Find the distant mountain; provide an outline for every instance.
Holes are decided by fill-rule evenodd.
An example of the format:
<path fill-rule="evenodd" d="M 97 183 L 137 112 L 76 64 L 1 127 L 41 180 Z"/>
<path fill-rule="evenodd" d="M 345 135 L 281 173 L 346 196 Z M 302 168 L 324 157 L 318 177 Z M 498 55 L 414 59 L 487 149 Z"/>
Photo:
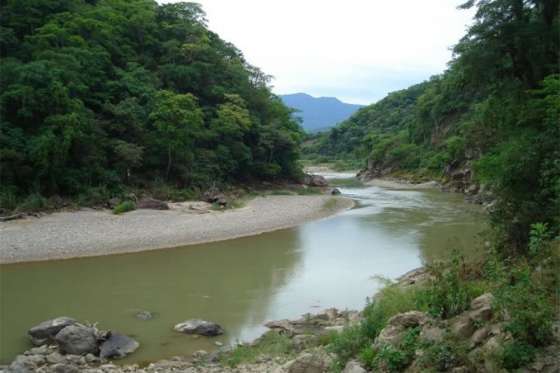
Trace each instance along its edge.
<path fill-rule="evenodd" d="M 338 123 L 347 119 L 355 112 L 362 107 L 362 105 L 350 104 L 342 102 L 336 98 L 332 97 L 314 97 L 304 93 L 294 93 L 296 94 L 280 95 L 280 97 L 286 106 L 300 111 L 294 114 L 303 120 L 303 128 L 308 132 L 316 132 L 327 129 L 334 126 Z"/>

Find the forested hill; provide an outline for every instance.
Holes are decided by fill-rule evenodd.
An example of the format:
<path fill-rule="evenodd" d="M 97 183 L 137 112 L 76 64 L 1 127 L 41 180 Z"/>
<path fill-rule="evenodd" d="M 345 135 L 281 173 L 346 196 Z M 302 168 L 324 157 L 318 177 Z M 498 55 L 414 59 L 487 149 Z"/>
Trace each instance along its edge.
<path fill-rule="evenodd" d="M 304 93 L 294 93 L 296 94 L 279 95 L 283 102 L 289 107 L 298 110 L 293 114 L 301 119 L 303 128 L 310 133 L 329 129 L 338 123 L 348 119 L 354 113 L 363 106 L 354 104 L 345 103 L 334 97 L 314 97 Z"/>
<path fill-rule="evenodd" d="M 339 160 L 364 168 L 362 174 L 366 177 L 393 175 L 418 179 L 439 179 L 451 184 L 454 190 L 475 194 L 482 184 L 497 198 L 492 219 L 515 248 L 525 247 L 531 226 L 538 223 L 545 224 L 554 236 L 560 230 L 560 135 L 559 4 L 558 0 L 492 0 L 466 2 L 462 8 L 476 7 L 477 11 L 473 25 L 454 48 L 454 55 L 447 71 L 423 83 L 389 95 L 379 102 L 362 109 L 348 120 L 323 135 L 312 137 L 305 145 L 306 157 L 316 160 Z"/>
<path fill-rule="evenodd" d="M 269 89 L 267 75 L 247 63 L 240 51 L 207 28 L 204 14 L 199 5 L 192 3 L 159 4 L 150 0 L 46 0 L 28 1 L 10 0 L 1 2 L 0 17 L 1 80 L 0 111 L 0 205 L 6 206 L 27 195 L 76 195 L 93 191 L 120 191 L 126 185 L 144 186 L 159 182 L 184 188 L 202 188 L 210 184 L 263 179 L 290 178 L 300 173 L 296 163 L 302 130 L 291 117 L 291 112 Z"/>

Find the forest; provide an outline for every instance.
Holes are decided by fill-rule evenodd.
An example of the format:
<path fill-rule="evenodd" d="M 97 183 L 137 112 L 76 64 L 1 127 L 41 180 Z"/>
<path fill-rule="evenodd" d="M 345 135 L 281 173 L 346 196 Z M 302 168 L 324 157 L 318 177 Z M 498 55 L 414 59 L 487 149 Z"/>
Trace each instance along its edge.
<path fill-rule="evenodd" d="M 158 4 L 150 0 L 49 0 L 33 1 L 7 0 L 1 2 L 0 15 L 1 84 L 0 105 L 0 206 L 11 210 L 18 205 L 41 206 L 47 198 L 54 196 L 79 198 L 83 202 L 94 202 L 121 193 L 129 187 L 144 188 L 165 185 L 185 191 L 201 190 L 209 186 L 257 180 L 291 179 L 301 174 L 297 164 L 302 131 L 287 109 L 269 88 L 270 77 L 247 63 L 240 51 L 207 28 L 205 15 L 200 5 L 193 3 Z"/>
<path fill-rule="evenodd" d="M 471 163 L 476 181 L 489 187 L 498 199 L 492 218 L 510 244 L 521 250 L 528 241 L 531 224 L 544 223 L 554 236 L 560 231 L 560 131 L 559 2 L 554 0 L 500 0 L 496 1 L 467 1 L 461 8 L 476 7 L 475 21 L 466 34 L 453 48 L 453 58 L 445 72 L 427 81 L 389 95 L 378 102 L 362 109 L 349 119 L 327 133 L 310 137 L 304 145 L 305 157 L 316 161 L 340 161 L 350 166 L 375 170 L 379 175 L 398 174 L 419 180 L 446 179 L 449 171 Z"/>

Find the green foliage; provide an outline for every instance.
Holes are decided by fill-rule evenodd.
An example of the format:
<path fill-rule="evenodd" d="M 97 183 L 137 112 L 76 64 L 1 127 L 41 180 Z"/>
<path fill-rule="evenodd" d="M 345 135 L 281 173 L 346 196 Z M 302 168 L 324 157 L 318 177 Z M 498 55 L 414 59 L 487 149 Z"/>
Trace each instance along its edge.
<path fill-rule="evenodd" d="M 408 329 L 404 335 L 402 341 L 397 346 L 387 345 L 382 346 L 375 354 L 372 360 L 366 365 L 371 369 L 375 371 L 382 369 L 383 371 L 396 372 L 402 372 L 412 362 L 415 357 L 415 351 L 419 344 L 418 337 L 420 332 L 420 328 L 417 327 Z"/>
<path fill-rule="evenodd" d="M 456 315 L 469 308 L 471 300 L 482 293 L 475 283 L 469 281 L 466 277 L 464 259 L 455 254 L 448 265 L 436 264 L 431 267 L 431 272 L 434 277 L 429 286 L 418 298 L 419 302 L 424 303 L 431 315 L 443 318 L 448 318 Z"/>
<path fill-rule="evenodd" d="M 2 91 L 0 97 L 0 184 L 19 200 L 32 193 L 75 197 L 92 188 L 142 188 L 157 179 L 180 189 L 204 188 L 214 183 L 232 183 L 250 180 L 297 178 L 301 172 L 297 162 L 303 132 L 289 111 L 269 89 L 269 77 L 248 63 L 237 49 L 207 29 L 205 16 L 199 5 L 194 3 L 158 4 L 150 0 L 62 1 L 39 0 L 22 2 L 12 1 L 2 2 L 0 11 L 2 23 L 0 35 Z M 2 207 L 13 207 L 13 198 L 2 197 Z"/>
<path fill-rule="evenodd" d="M 456 366 L 465 364 L 468 360 L 467 355 L 469 350 L 464 341 L 462 341 L 453 339 L 447 334 L 441 342 L 424 342 L 422 348 L 422 353 L 418 360 L 419 366 L 423 368 L 441 372 L 449 371 Z"/>
<path fill-rule="evenodd" d="M 134 202 L 130 201 L 125 201 L 120 203 L 113 209 L 113 213 L 117 215 L 132 211 L 136 209 L 136 206 Z"/>
<path fill-rule="evenodd" d="M 222 356 L 221 360 L 223 364 L 232 367 L 246 363 L 253 363 L 260 357 L 264 356 L 286 358 L 290 357 L 294 352 L 292 342 L 288 336 L 274 332 L 265 333 L 256 343 L 250 345 L 244 344 L 237 345 L 232 351 L 228 352 Z"/>
<path fill-rule="evenodd" d="M 552 236 L 560 233 L 560 153 L 558 142 L 560 135 L 560 66 L 558 62 L 560 55 L 560 6 L 558 1 L 489 0 L 485 1 L 468 1 L 462 8 L 476 7 L 474 22 L 454 49 L 453 59 L 444 73 L 418 85 L 393 93 L 376 103 L 361 109 L 349 119 L 330 131 L 310 138 L 303 147 L 306 158 L 326 157 L 330 160 L 347 160 L 367 166 L 376 175 L 401 172 L 412 173 L 426 177 L 448 179 L 455 170 L 475 164 L 475 181 L 485 184 L 497 199 L 492 211 L 492 223 L 504 240 L 502 257 L 525 255 L 531 225 L 539 222 L 547 224 Z"/>
<path fill-rule="evenodd" d="M 552 339 L 552 321 L 554 317 L 554 309 L 548 287 L 533 275 L 531 266 L 523 262 L 515 266 L 501 279 L 495 292 L 497 306 L 506 317 L 506 330 L 510 332 L 516 342 L 538 347 L 545 345 Z"/>
<path fill-rule="evenodd" d="M 504 344 L 501 354 L 502 366 L 508 370 L 512 370 L 520 368 L 529 364 L 534 360 L 536 353 L 536 349 L 531 345 L 523 342 L 513 341 L 509 341 Z"/>
<path fill-rule="evenodd" d="M 47 200 L 41 195 L 37 193 L 33 193 L 26 197 L 21 204 L 18 205 L 18 210 L 24 212 L 34 212 L 39 211 L 43 209 L 47 206 Z"/>

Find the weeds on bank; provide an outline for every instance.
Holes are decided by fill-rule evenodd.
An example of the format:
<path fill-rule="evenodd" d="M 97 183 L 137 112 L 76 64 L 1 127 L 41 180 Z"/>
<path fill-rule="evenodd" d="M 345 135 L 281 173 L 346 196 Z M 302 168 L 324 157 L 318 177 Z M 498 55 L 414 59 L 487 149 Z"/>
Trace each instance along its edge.
<path fill-rule="evenodd" d="M 117 215 L 132 211 L 136 209 L 136 206 L 134 202 L 130 201 L 124 201 L 119 204 L 113 209 L 113 213 Z"/>
<path fill-rule="evenodd" d="M 357 358 L 374 371 L 380 368 L 391 371 L 402 371 L 411 361 L 411 352 L 419 347 L 422 351 L 415 364 L 426 371 L 448 370 L 453 366 L 468 364 L 466 341 L 461 341 L 447 333 L 442 342 L 413 344 L 415 331 L 411 331 L 400 345 L 373 348 L 372 344 L 389 319 L 396 314 L 412 310 L 426 312 L 437 318 L 446 319 L 462 313 L 470 307 L 471 300 L 488 291 L 495 296 L 496 321 L 504 322 L 506 332 L 513 338 L 504 343 L 495 355 L 497 366 L 510 370 L 525 366 L 532 362 L 540 349 L 552 341 L 552 323 L 555 317 L 554 305 L 558 300 L 558 291 L 560 280 L 560 242 L 552 240 L 546 228 L 541 225 L 534 225 L 527 257 L 505 260 L 494 253 L 489 254 L 481 271 L 481 265 L 469 264 L 456 254 L 449 263 L 432 265 L 429 269 L 434 279 L 423 285 L 404 288 L 390 284 L 381 290 L 373 300 L 369 301 L 363 312 L 364 319 L 359 325 L 345 329 L 342 333 L 333 335 L 327 348 L 336 355 L 333 371 L 341 371 L 349 359 Z"/>
<path fill-rule="evenodd" d="M 270 332 L 263 335 L 256 343 L 249 345 L 245 344 L 241 344 L 237 346 L 231 351 L 223 355 L 221 359 L 223 364 L 232 367 L 242 364 L 255 363 L 259 358 L 264 356 L 271 357 L 277 357 L 288 358 L 292 356 L 294 352 L 290 338 L 285 335 L 273 332 Z"/>

